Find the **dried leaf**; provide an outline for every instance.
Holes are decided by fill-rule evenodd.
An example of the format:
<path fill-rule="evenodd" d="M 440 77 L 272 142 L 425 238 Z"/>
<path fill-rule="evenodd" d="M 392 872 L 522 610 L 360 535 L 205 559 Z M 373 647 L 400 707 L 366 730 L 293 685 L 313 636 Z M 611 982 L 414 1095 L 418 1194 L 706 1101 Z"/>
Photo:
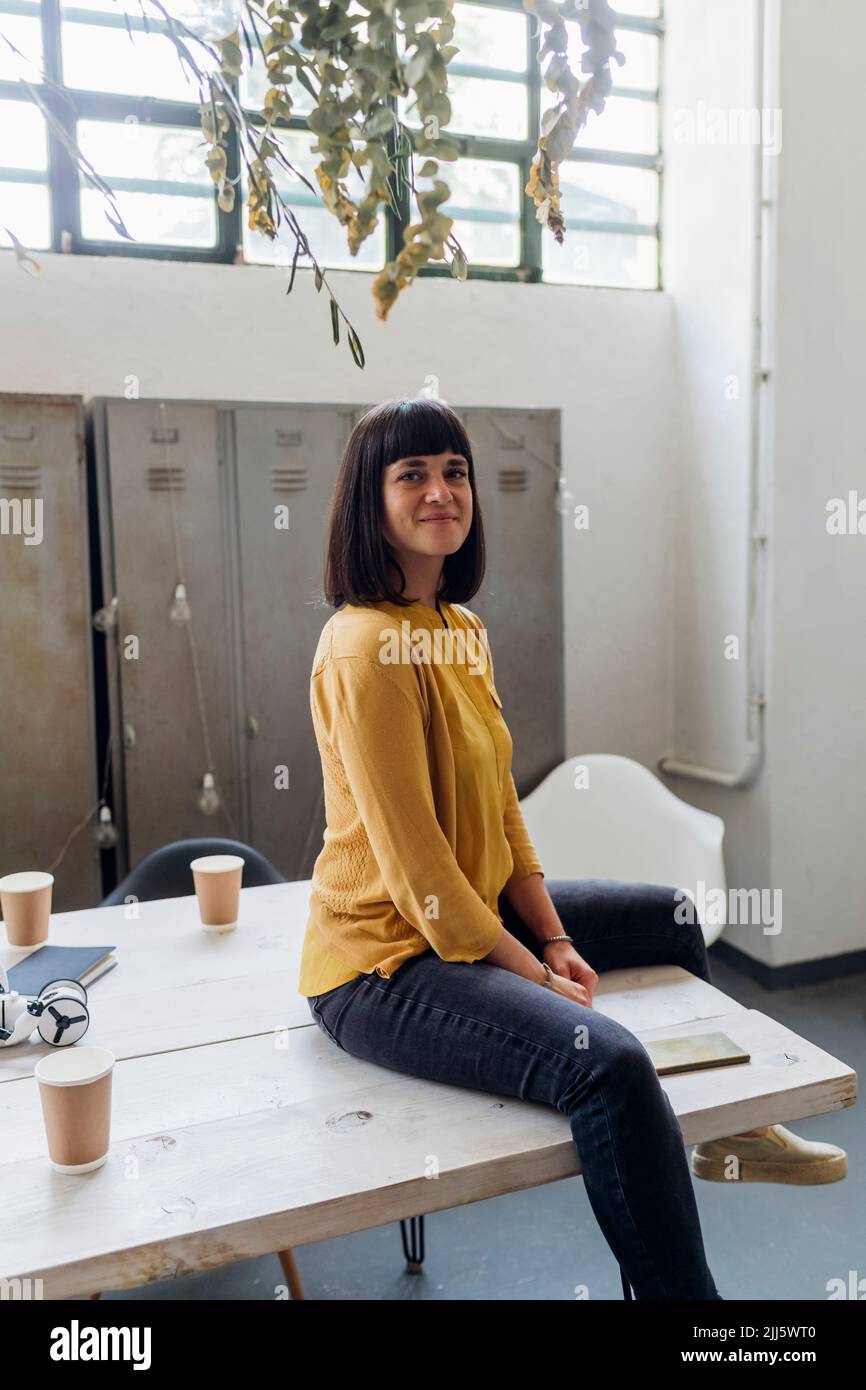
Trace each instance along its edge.
<path fill-rule="evenodd" d="M 301 243 L 298 241 L 295 248 L 288 287 L 286 293 L 289 294 L 293 287 L 299 257 L 301 249 Z"/>
<path fill-rule="evenodd" d="M 41 273 L 41 263 L 31 256 L 9 227 L 4 228 L 12 243 L 18 266 L 34 277 Z"/>
<path fill-rule="evenodd" d="M 350 325 L 348 329 L 348 338 L 349 346 L 357 366 L 363 370 L 365 363 L 365 358 L 361 343 L 355 331 Z"/>

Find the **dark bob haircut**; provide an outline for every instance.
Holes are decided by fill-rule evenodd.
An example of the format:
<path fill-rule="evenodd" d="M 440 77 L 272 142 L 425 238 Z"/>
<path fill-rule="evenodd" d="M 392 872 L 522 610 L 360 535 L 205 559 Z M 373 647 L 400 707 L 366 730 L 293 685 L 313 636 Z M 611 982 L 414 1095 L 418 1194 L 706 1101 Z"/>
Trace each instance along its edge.
<path fill-rule="evenodd" d="M 407 578 L 384 534 L 383 474 L 386 467 L 399 459 L 422 455 L 435 455 L 449 450 L 466 458 L 473 505 L 472 525 L 462 545 L 454 554 L 445 556 L 438 598 L 459 604 L 471 598 L 481 586 L 485 565 L 485 545 L 470 440 L 458 415 L 446 405 L 428 397 L 388 399 L 367 411 L 353 429 L 342 456 L 329 518 L 324 571 L 325 601 L 336 609 L 345 603 L 362 606 L 388 601 L 403 607 L 417 600 L 404 596 Z"/>

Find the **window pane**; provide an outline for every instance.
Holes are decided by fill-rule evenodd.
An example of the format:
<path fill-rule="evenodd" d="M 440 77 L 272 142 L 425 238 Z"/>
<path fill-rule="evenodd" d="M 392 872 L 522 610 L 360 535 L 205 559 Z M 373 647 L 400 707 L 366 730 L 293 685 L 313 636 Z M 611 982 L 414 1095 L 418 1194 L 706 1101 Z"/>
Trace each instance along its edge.
<path fill-rule="evenodd" d="M 7 14 L 0 12 L 0 30 L 20 51 L 26 62 L 14 54 L 5 43 L 0 42 L 0 80 L 17 80 L 23 76 L 29 81 L 38 81 L 41 75 L 42 59 L 41 29 L 39 18 Z"/>
<path fill-rule="evenodd" d="M 619 0 L 612 7 L 615 12 L 625 15 L 641 17 L 656 18 L 660 16 L 660 0 Z"/>
<path fill-rule="evenodd" d="M 452 64 L 473 64 L 519 72 L 525 72 L 527 65 L 527 21 L 525 15 L 471 4 L 456 3 L 454 7 L 455 31 L 452 42 L 461 50 L 455 56 Z"/>
<path fill-rule="evenodd" d="M 659 40 L 657 36 L 621 29 L 616 31 L 617 46 L 625 59 L 624 65 L 620 65 L 614 60 L 611 64 L 611 74 L 613 85 L 644 89 L 654 92 L 658 91 L 659 66 Z"/>
<path fill-rule="evenodd" d="M 212 42 L 211 33 L 215 38 L 228 36 L 237 26 L 239 15 L 244 8 L 234 0 L 170 0 L 170 4 L 162 0 L 164 9 L 177 21 L 188 26 L 191 31 L 206 41 Z M 156 25 L 162 18 L 155 6 L 139 4 L 139 0 L 61 0 L 61 8 L 77 18 L 85 11 L 121 16 L 125 13 L 140 19 L 143 11 Z"/>
<path fill-rule="evenodd" d="M 658 153 L 658 104 L 654 101 L 628 97 L 608 96 L 602 114 L 590 110 L 585 124 L 578 133 L 574 148 L 652 154 Z M 542 94 L 542 112 L 555 104 L 555 94 L 545 89 Z"/>
<path fill-rule="evenodd" d="M 448 98 L 451 103 L 451 118 L 444 133 L 472 135 L 522 140 L 528 138 L 527 88 L 522 83 L 461 76 L 449 74 Z M 398 111 L 403 122 L 413 128 L 420 128 L 420 118 L 413 94 L 410 98 L 398 98 Z"/>
<path fill-rule="evenodd" d="M 460 159 L 439 168 L 451 191 L 449 198 L 441 210 L 454 219 L 453 233 L 461 244 L 470 264 L 513 266 L 520 263 L 520 171 L 516 164 L 484 160 Z M 426 187 L 427 180 L 419 180 L 419 184 Z"/>
<path fill-rule="evenodd" d="M 562 246 L 557 243 L 548 231 L 543 233 L 543 278 L 547 282 L 588 284 L 650 289 L 658 288 L 657 269 L 658 246 L 657 237 L 597 232 L 586 230 L 568 229 Z"/>
<path fill-rule="evenodd" d="M 618 166 L 569 161 L 560 163 L 559 170 L 562 195 L 561 209 L 566 218 L 610 222 L 624 222 L 654 225 L 658 222 L 659 200 L 659 176 L 654 171 Z"/>
<path fill-rule="evenodd" d="M 33 249 L 51 247 L 51 215 L 49 191 L 47 185 L 47 134 L 43 115 L 33 103 L 15 100 L 1 100 L 0 105 L 0 170 L 20 169 L 34 172 L 38 182 L 21 182 L 0 178 L 0 225 L 8 226 L 22 244 Z M 12 245 L 0 229 L 0 246 L 5 248 Z"/>
<path fill-rule="evenodd" d="M 51 216 L 48 190 L 46 186 L 18 183 L 5 183 L 0 180 L 0 203 L 3 226 L 8 226 L 27 249 L 49 249 L 51 242 Z M 0 230 L 0 247 L 6 248 L 12 245 L 4 231 Z"/>
<path fill-rule="evenodd" d="M 348 248 L 346 230 L 322 204 L 314 171 L 322 156 L 310 152 L 310 146 L 317 141 L 313 134 L 279 131 L 278 138 L 285 155 L 309 180 L 316 192 L 312 192 L 299 180 L 292 179 L 284 170 L 277 169 L 274 175 L 278 189 L 297 217 L 298 222 L 319 264 L 327 268 L 378 270 L 385 264 L 384 210 L 380 210 L 378 225 L 353 258 Z M 284 222 L 280 223 L 275 241 L 249 228 L 246 206 L 246 173 L 244 173 L 243 244 L 245 259 L 254 263 L 291 265 L 296 245 L 295 237 Z M 363 193 L 364 183 L 353 165 L 344 182 L 350 195 L 357 200 Z M 310 261 L 302 255 L 298 262 L 298 268 L 310 267 Z"/>
<path fill-rule="evenodd" d="M 82 152 L 113 189 L 121 216 L 134 239 L 147 244 L 208 247 L 216 243 L 216 213 L 213 184 L 205 167 L 201 135 L 197 130 L 135 123 L 79 121 L 76 133 Z M 104 215 L 108 208 L 103 196 L 82 182 L 81 197 L 82 234 L 85 238 L 123 241 Z M 145 187 L 130 187 L 131 181 L 142 181 Z"/>
<path fill-rule="evenodd" d="M 611 79 L 614 86 L 645 89 L 654 92 L 658 90 L 659 54 L 659 40 L 657 36 L 619 28 L 615 32 L 617 47 L 626 61 L 621 66 L 615 59 L 610 62 Z M 581 68 L 581 63 L 586 50 L 582 39 L 579 24 L 575 21 L 566 21 L 568 44 L 567 54 L 570 70 L 583 82 L 589 74 Z M 543 93 L 549 98 L 551 94 L 547 88 L 543 88 Z"/>
<path fill-rule="evenodd" d="M 62 28 L 62 58 L 65 85 L 73 88 L 195 102 L 200 100 L 198 79 L 183 65 L 169 36 L 135 30 L 131 40 L 121 20 L 119 27 L 63 21 Z M 197 65 L 204 71 L 216 70 L 218 65 L 199 44 L 189 40 L 188 48 Z"/>
<path fill-rule="evenodd" d="M 0 105 L 0 167 L 38 170 L 47 171 L 47 135 L 44 117 L 34 103 L 15 100 L 1 100 Z"/>
<path fill-rule="evenodd" d="M 609 96 L 605 103 L 605 109 L 601 115 L 591 111 L 588 115 L 586 124 L 579 133 L 575 145 L 580 148 L 651 154 L 658 153 L 658 104 L 654 101 Z"/>
<path fill-rule="evenodd" d="M 512 139 L 527 139 L 528 128 L 527 88 L 521 83 L 450 75 L 448 96 L 452 106 L 452 117 L 447 129 L 455 133 Z M 417 123 L 417 111 L 412 119 Z"/>

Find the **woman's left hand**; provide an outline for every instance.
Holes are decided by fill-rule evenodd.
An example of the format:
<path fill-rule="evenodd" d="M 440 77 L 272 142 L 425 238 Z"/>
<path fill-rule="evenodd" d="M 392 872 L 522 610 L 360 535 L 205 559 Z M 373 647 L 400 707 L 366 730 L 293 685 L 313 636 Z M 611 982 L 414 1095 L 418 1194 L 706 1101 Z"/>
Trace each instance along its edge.
<path fill-rule="evenodd" d="M 572 979 L 586 988 L 591 1000 L 599 979 L 598 975 L 569 942 L 556 941 L 542 948 L 542 958 L 556 975 Z"/>

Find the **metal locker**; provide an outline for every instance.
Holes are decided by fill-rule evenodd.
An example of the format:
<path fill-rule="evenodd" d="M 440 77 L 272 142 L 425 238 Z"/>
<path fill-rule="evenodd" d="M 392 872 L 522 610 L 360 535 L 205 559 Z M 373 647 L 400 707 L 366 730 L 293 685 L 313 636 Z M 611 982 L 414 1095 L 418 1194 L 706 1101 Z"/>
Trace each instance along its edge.
<path fill-rule="evenodd" d="M 290 879 L 308 877 L 321 844 L 324 820 L 320 762 L 309 709 L 309 682 L 313 656 L 322 629 L 333 611 L 322 599 L 325 528 L 341 453 L 353 422 L 351 411 L 330 405 L 238 406 L 234 413 L 234 443 L 242 620 L 240 625 L 243 725 L 246 750 L 246 799 L 250 841 Z"/>
<path fill-rule="evenodd" d="M 235 732 L 237 724 L 233 670 L 236 656 L 230 614 L 234 578 L 230 561 L 231 539 L 225 520 L 228 485 L 218 446 L 218 410 L 214 404 L 104 399 L 92 403 L 106 601 L 118 595 L 118 626 L 108 640 L 109 676 L 119 822 L 125 832 L 118 856 L 120 874 L 160 845 L 190 836 L 241 836 Z M 213 773 L 221 806 L 212 816 L 198 809 L 204 774 Z M 191 621 L 175 622 L 171 616 L 178 582 L 185 583 Z"/>
<path fill-rule="evenodd" d="M 472 445 L 485 533 L 487 564 L 482 587 L 469 605 L 488 627 L 497 685 L 514 746 L 512 768 L 518 795 L 525 796 L 565 757 L 562 544 L 562 519 L 557 509 L 560 436 L 559 410 L 527 410 L 496 407 L 460 407 Z"/>
<path fill-rule="evenodd" d="M 89 546 L 81 397 L 0 394 L 0 647 L 3 653 L 3 676 L 0 682 L 0 753 L 4 786 L 0 803 L 0 874 L 35 868 L 54 872 L 53 910 L 72 910 L 93 905 L 101 898 L 99 855 L 95 837 L 98 782 L 96 766 L 89 581 Z"/>

